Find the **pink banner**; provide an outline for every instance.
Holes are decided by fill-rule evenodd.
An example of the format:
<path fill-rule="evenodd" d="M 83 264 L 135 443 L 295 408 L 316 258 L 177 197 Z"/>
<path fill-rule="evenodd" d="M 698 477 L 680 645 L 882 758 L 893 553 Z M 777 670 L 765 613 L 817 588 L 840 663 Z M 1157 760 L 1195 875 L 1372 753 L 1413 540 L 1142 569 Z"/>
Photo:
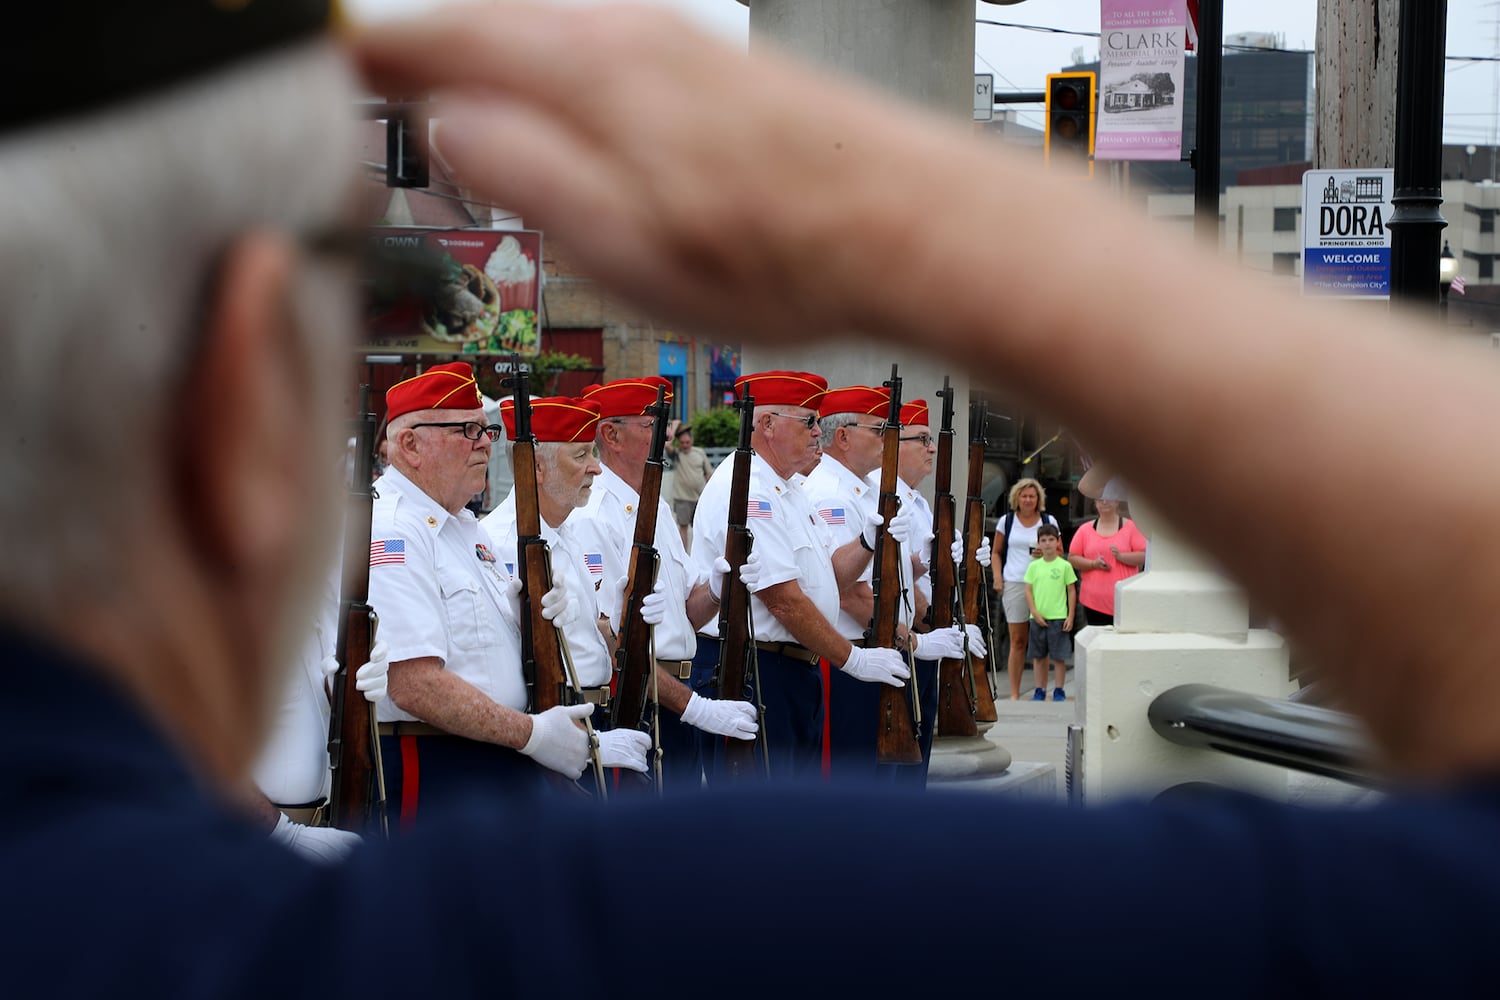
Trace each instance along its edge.
<path fill-rule="evenodd" d="M 1184 51 L 1188 20 L 1186 0 L 1102 0 L 1099 88 L 1095 152 L 1095 160 L 1177 160 L 1181 158 L 1182 100 L 1185 72 Z"/>

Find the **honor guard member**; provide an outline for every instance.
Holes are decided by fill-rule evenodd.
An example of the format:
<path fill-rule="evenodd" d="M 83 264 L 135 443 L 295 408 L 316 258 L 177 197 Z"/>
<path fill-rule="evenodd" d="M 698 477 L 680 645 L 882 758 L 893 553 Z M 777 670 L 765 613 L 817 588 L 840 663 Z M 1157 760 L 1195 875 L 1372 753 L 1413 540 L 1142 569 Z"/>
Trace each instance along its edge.
<path fill-rule="evenodd" d="M 823 460 L 803 486 L 818 516 L 839 546 L 861 539 L 862 527 L 878 520 L 879 478 L 883 447 L 882 433 L 890 404 L 889 389 L 854 386 L 829 391 L 819 407 Z M 840 671 L 830 671 L 827 698 L 829 747 L 826 756 L 834 777 L 867 778 L 878 772 L 913 772 L 914 767 L 879 766 L 876 759 L 878 727 L 879 690 Z M 837 628 L 841 636 L 862 647 L 873 616 L 872 562 L 868 559 L 858 578 L 841 590 Z M 909 534 L 923 532 L 918 513 L 904 501 L 890 528 L 890 536 L 902 546 L 903 555 L 910 552 Z M 918 649 L 945 648 L 962 642 L 955 628 L 916 638 Z M 897 641 L 903 647 L 912 641 L 909 618 L 898 624 Z M 920 687 L 918 692 L 925 701 L 928 692 Z"/>
<path fill-rule="evenodd" d="M 361 839 L 357 833 L 316 824 L 330 792 L 331 774 L 328 750 L 331 710 L 329 685 L 340 666 L 336 653 L 339 575 L 331 574 L 318 601 L 318 619 L 304 637 L 293 669 L 287 673 L 283 694 L 272 721 L 270 734 L 253 768 L 254 783 L 275 811 L 273 837 L 301 852 L 320 860 L 336 860 Z M 388 647 L 378 639 L 370 649 L 371 660 L 356 670 L 356 687 L 370 703 L 377 704 L 386 696 L 388 684 Z"/>
<path fill-rule="evenodd" d="M 696 628 L 715 618 L 728 565 L 720 556 L 706 578 L 686 552 L 666 501 L 659 499 L 654 536 L 659 565 L 655 590 L 642 610 L 652 628 L 657 665 L 656 694 L 661 710 L 659 733 L 666 787 L 693 788 L 701 784 L 702 766 L 695 731 L 750 741 L 758 730 L 757 711 L 748 701 L 714 700 L 710 690 L 694 691 L 687 686 L 696 649 Z M 618 634 L 642 485 L 654 429 L 654 418 L 645 412 L 655 404 L 659 387 L 667 387 L 667 402 L 672 400 L 669 380 L 656 376 L 589 386 L 582 397 L 600 406 L 596 439 L 602 471 L 594 478 L 588 504 L 567 520 L 586 550 L 602 552 L 603 570 L 598 611 Z"/>
<path fill-rule="evenodd" d="M 792 484 L 792 475 L 810 466 L 818 452 L 817 409 L 828 389 L 822 376 L 796 371 L 769 371 L 740 377 L 735 392 L 753 396 L 755 403 L 747 521 L 760 561 L 758 585 L 751 602 L 764 728 L 773 777 L 815 777 L 820 764 L 823 732 L 823 694 L 819 657 L 863 681 L 903 686 L 910 671 L 897 650 L 857 648 L 835 628 L 841 583 L 852 582 L 869 562 L 870 547 L 866 539 L 837 546 L 802 489 Z M 723 553 L 727 532 L 729 482 L 733 463 L 727 460 L 718 468 L 701 498 L 694 526 L 694 553 L 699 565 Z"/>
<path fill-rule="evenodd" d="M 606 720 L 613 665 L 609 620 L 598 615 L 598 594 L 604 578 L 602 551 L 588 548 L 577 532 L 575 517 L 588 501 L 593 480 L 602 471 L 593 445 L 600 407 L 592 401 L 563 396 L 531 398 L 531 429 L 535 439 L 536 488 L 542 538 L 547 542 L 554 582 L 564 584 L 570 595 L 581 595 L 578 612 L 558 621 L 577 678 L 579 699 L 590 707 L 594 728 L 601 731 Z M 600 750 L 603 766 L 646 771 L 650 736 L 640 731 L 599 732 Z M 506 500 L 480 522 L 493 536 L 505 571 L 518 581 L 516 498 L 514 485 Z M 508 442 L 515 441 L 515 401 L 504 400 L 499 410 Z"/>
<path fill-rule="evenodd" d="M 379 637 L 387 644 L 390 658 L 389 696 L 378 708 L 387 799 L 402 828 L 471 794 L 529 795 L 541 788 L 539 764 L 575 779 L 583 772 L 589 751 L 587 736 L 574 722 L 581 710 L 563 706 L 528 716 L 514 588 L 497 561 L 494 542 L 465 505 L 484 488 L 490 449 L 500 429 L 486 424 L 481 398 L 468 363 L 454 362 L 433 367 L 392 387 L 386 394 L 389 467 L 380 480 L 372 515 L 369 602 L 380 616 Z M 550 610 L 565 620 L 581 599 L 570 600 L 564 588 L 547 594 Z"/>
<path fill-rule="evenodd" d="M 918 767 L 897 769 L 897 776 L 924 785 L 928 771 L 936 723 L 940 659 L 962 657 L 964 637 L 956 626 L 940 630 L 924 631 L 932 594 L 931 565 L 934 521 L 932 507 L 917 487 L 932 473 L 937 446 L 930 428 L 930 408 L 925 400 L 918 399 L 902 406 L 898 460 L 897 493 L 904 510 L 911 510 L 916 526 L 909 539 L 903 539 L 903 567 L 909 569 L 910 604 L 903 604 L 903 611 L 911 616 L 904 625 L 915 632 L 913 650 L 918 680 L 922 716 L 919 735 L 923 763 Z M 976 623 L 966 623 L 969 647 L 979 657 L 987 652 Z M 958 535 L 944 547 L 955 562 L 962 560 L 963 544 Z M 988 550 L 986 541 L 975 559 L 987 564 Z"/>

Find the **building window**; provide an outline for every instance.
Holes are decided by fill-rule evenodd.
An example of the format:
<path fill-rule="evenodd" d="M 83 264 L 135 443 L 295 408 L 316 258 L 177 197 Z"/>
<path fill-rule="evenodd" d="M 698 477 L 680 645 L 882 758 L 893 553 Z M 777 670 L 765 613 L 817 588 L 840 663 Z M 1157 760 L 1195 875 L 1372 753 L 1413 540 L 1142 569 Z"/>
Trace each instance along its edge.
<path fill-rule="evenodd" d="M 1280 207 L 1274 209 L 1274 216 L 1273 229 L 1277 232 L 1290 232 L 1295 231 L 1297 214 L 1300 210 L 1295 207 Z"/>
<path fill-rule="evenodd" d="M 1478 257 L 1478 275 L 1481 280 L 1493 279 L 1493 266 L 1494 258 L 1491 256 L 1486 255 Z"/>
<path fill-rule="evenodd" d="M 1296 263 L 1299 255 L 1295 253 L 1274 253 L 1272 257 L 1272 273 L 1276 275 L 1294 276 L 1296 272 Z"/>
<path fill-rule="evenodd" d="M 1492 209 L 1481 209 L 1479 212 L 1479 232 L 1482 234 L 1491 234 L 1495 232 L 1494 221 L 1495 211 Z"/>

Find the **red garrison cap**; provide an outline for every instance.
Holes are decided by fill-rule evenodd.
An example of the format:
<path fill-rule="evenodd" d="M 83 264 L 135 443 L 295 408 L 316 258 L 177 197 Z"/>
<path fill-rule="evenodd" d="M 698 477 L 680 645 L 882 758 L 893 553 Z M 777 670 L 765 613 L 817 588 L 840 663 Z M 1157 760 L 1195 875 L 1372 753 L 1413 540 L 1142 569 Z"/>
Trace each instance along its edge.
<path fill-rule="evenodd" d="M 663 387 L 667 389 L 665 400 L 670 403 L 673 399 L 670 380 L 660 376 L 648 376 L 639 378 L 617 380 L 603 385 L 595 384 L 584 389 L 583 398 L 599 404 L 599 419 L 641 415 L 656 402 L 658 389 Z"/>
<path fill-rule="evenodd" d="M 531 430 L 538 442 L 574 443 L 593 440 L 600 415 L 599 405 L 592 400 L 561 396 L 531 398 Z M 513 399 L 507 399 L 500 404 L 500 416 L 509 439 L 515 439 L 515 405 Z"/>
<path fill-rule="evenodd" d="M 396 384 L 386 392 L 387 422 L 410 412 L 433 409 L 450 409 L 469 410 L 482 408 L 483 404 L 471 365 L 465 362 L 453 362 L 433 366 L 419 375 Z"/>
<path fill-rule="evenodd" d="M 900 412 L 900 421 L 903 427 L 908 426 L 929 426 L 929 408 L 926 401 L 920 399 L 903 405 Z"/>
<path fill-rule="evenodd" d="M 735 392 L 742 394 L 747 392 L 754 398 L 755 406 L 774 405 L 785 405 L 817 409 L 827 390 L 826 378 L 807 372 L 777 370 L 744 375 L 735 381 Z"/>
<path fill-rule="evenodd" d="M 825 417 L 837 414 L 852 413 L 873 416 L 885 417 L 889 415 L 890 399 L 889 389 L 864 386 L 849 386 L 827 391 L 819 405 L 819 416 Z"/>

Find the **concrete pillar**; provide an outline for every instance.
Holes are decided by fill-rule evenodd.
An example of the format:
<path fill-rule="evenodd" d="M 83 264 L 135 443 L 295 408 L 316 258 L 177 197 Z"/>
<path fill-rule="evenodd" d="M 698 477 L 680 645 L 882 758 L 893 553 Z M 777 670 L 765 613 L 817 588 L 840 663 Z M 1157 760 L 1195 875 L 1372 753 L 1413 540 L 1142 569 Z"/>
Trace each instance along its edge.
<path fill-rule="evenodd" d="M 972 102 L 975 7 L 970 0 L 750 0 L 751 47 L 765 40 L 810 62 L 851 75 L 961 122 L 972 120 Z M 900 364 L 904 399 L 926 398 L 930 405 L 946 374 L 954 384 L 956 444 L 953 467 L 954 494 L 962 500 L 967 472 L 967 408 L 970 381 L 959 365 L 933 361 L 914 346 L 911 350 L 871 349 L 868 341 L 852 339 L 798 350 L 747 344 L 742 354 L 742 371 L 787 368 L 814 371 L 827 377 L 831 385 L 862 384 L 879 385 L 889 377 L 892 362 Z M 931 498 L 932 484 L 929 479 L 922 490 Z"/>
<path fill-rule="evenodd" d="M 1389 168 L 1394 165 L 1399 0 L 1322 0 L 1319 6 L 1316 51 L 1316 167 L 1320 169 Z"/>
<path fill-rule="evenodd" d="M 1154 696 L 1181 683 L 1205 683 L 1276 698 L 1288 692 L 1288 654 L 1282 639 L 1270 631 L 1249 628 L 1248 605 L 1242 593 L 1215 571 L 1201 555 L 1176 537 L 1160 518 L 1133 498 L 1134 518 L 1148 537 L 1148 570 L 1118 585 L 1115 628 L 1087 627 L 1078 637 L 1075 664 L 1079 692 L 1076 712 L 1083 727 L 1083 753 L 1075 780 L 1081 780 L 1083 801 L 1090 805 L 1155 794 L 1184 782 L 1209 782 L 1276 797 L 1286 795 L 1285 770 L 1208 751 L 1179 747 L 1156 736 L 1147 719 L 1147 709 Z"/>

